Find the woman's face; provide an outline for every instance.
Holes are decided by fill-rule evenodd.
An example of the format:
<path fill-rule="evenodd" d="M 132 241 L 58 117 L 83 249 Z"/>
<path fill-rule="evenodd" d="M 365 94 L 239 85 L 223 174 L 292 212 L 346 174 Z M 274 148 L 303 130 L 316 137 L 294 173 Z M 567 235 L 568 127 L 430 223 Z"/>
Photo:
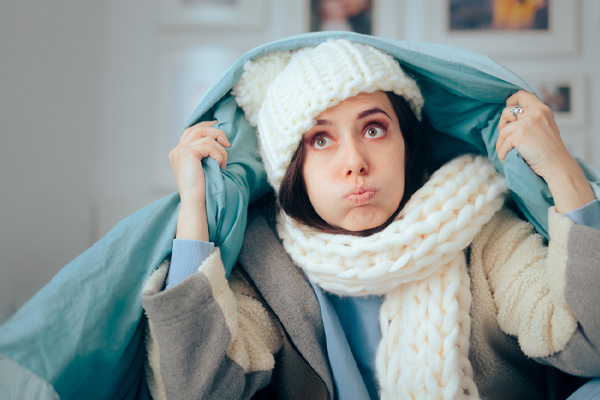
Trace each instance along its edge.
<path fill-rule="evenodd" d="M 318 215 L 330 225 L 352 231 L 360 231 L 377 227 L 386 222 L 398 208 L 404 192 L 405 156 L 405 147 L 397 116 L 385 92 L 363 93 L 346 100 L 318 115 L 316 125 L 302 137 L 306 151 L 302 170 L 307 193 L 311 203 Z"/>

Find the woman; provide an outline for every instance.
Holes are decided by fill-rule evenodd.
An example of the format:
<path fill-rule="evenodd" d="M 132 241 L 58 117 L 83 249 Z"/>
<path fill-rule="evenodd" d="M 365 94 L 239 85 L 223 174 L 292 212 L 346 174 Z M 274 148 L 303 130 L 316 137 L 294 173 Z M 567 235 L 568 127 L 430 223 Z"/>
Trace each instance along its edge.
<path fill-rule="evenodd" d="M 547 249 L 531 228 L 503 205 L 504 182 L 491 165 L 479 157 L 463 156 L 438 169 L 423 185 L 425 153 L 420 123 L 423 99 L 416 84 L 390 56 L 377 49 L 341 39 L 291 52 L 271 53 L 248 64 L 233 93 L 249 121 L 257 127 L 264 166 L 281 208 L 276 228 L 268 204 L 251 214 L 239 264 L 227 282 L 218 249 L 213 251 L 208 241 L 202 159 L 210 156 L 225 168 L 229 143 L 224 133 L 206 121 L 186 130 L 170 157 L 182 199 L 170 270 L 168 260 L 151 277 L 142 296 L 150 323 L 149 354 L 150 385 L 154 396 L 235 398 L 252 396 L 368 398 L 461 397 L 509 398 L 545 396 L 549 390 L 564 398 L 564 383 L 548 377 L 559 372 L 530 360 L 533 356 L 573 374 L 591 376 L 597 373 L 597 355 L 589 351 L 586 357 L 569 358 L 594 346 L 597 338 L 584 334 L 586 321 L 593 320 L 576 301 L 565 300 L 573 289 L 565 281 L 565 267 L 573 252 L 566 242 L 574 223 L 564 215 L 600 206 L 582 172 L 567 153 L 549 110 L 532 95 L 522 91 L 509 98 L 499 124 L 498 155 L 502 161 L 513 146 L 521 153 L 532 169 L 548 183 L 557 207 L 549 211 L 551 240 Z M 310 285 L 289 259 L 302 269 Z M 275 228 L 284 246 L 274 236 Z"/>

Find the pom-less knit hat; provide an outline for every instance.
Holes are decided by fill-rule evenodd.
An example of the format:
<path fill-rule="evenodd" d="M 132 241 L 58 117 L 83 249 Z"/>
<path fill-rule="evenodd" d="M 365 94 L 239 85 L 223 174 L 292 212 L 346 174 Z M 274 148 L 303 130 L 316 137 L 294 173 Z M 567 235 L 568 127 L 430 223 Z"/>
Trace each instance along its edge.
<path fill-rule="evenodd" d="M 243 73 L 233 92 L 237 102 L 244 111 L 249 122 L 258 129 L 261 157 L 271 185 L 278 191 L 283 177 L 304 134 L 314 126 L 316 118 L 324 111 L 362 92 L 391 91 L 405 98 L 420 120 L 423 99 L 415 81 L 404 73 L 396 60 L 389 55 L 370 46 L 339 39 L 327 41 L 316 47 L 303 48 L 293 52 L 273 52 L 246 63 Z"/>

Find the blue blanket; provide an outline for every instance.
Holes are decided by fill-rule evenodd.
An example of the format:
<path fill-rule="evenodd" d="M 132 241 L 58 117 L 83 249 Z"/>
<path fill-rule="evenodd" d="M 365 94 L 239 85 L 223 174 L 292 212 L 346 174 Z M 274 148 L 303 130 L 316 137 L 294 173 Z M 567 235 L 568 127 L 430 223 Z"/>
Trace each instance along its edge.
<path fill-rule="evenodd" d="M 145 354 L 144 331 L 145 322 L 140 295 L 144 281 L 170 252 L 176 226 L 179 198 L 175 192 L 123 220 L 102 239 L 64 268 L 8 321 L 0 327 L 0 393 L 36 393 L 36 398 L 55 398 L 56 392 L 63 399 L 149 398 L 143 368 Z M 232 144 L 227 169 L 222 171 L 214 160 L 205 160 L 210 239 L 222 248 L 226 270 L 231 271 L 239 252 L 246 224 L 247 206 L 270 190 L 262 166 L 256 156 L 256 136 L 229 92 L 242 73 L 245 61 L 273 51 L 293 49 L 317 44 L 328 38 L 344 37 L 348 40 L 368 44 L 392 54 L 417 81 L 425 99 L 423 111 L 427 117 L 433 168 L 462 153 L 473 152 L 487 155 L 506 177 L 513 196 L 523 213 L 543 236 L 547 236 L 547 209 L 553 202 L 545 182 L 533 173 L 514 150 L 508 156 L 504 165 L 499 162 L 495 150 L 498 123 L 506 98 L 521 88 L 534 91 L 527 83 L 510 71 L 483 55 L 435 44 L 389 40 L 343 32 L 300 35 L 270 43 L 250 51 L 234 64 L 204 98 L 190 119 L 189 125 L 204 120 L 219 120 L 218 127 L 226 132 Z M 596 194 L 600 198 L 600 172 L 578 159 Z"/>

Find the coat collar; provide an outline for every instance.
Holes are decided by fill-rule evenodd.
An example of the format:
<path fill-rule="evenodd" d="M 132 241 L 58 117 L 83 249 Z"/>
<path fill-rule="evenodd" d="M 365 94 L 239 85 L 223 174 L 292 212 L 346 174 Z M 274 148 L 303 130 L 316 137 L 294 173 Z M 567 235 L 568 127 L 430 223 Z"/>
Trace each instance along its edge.
<path fill-rule="evenodd" d="M 251 208 L 249 214 L 246 232 L 238 261 L 247 274 L 258 291 L 280 321 L 292 344 L 324 382 L 332 399 L 333 397 L 333 380 L 331 370 L 328 362 L 325 335 L 319 305 L 314 292 L 303 273 L 295 265 L 288 256 L 275 233 L 274 227 L 275 219 L 272 213 L 274 203 L 271 198 Z"/>

